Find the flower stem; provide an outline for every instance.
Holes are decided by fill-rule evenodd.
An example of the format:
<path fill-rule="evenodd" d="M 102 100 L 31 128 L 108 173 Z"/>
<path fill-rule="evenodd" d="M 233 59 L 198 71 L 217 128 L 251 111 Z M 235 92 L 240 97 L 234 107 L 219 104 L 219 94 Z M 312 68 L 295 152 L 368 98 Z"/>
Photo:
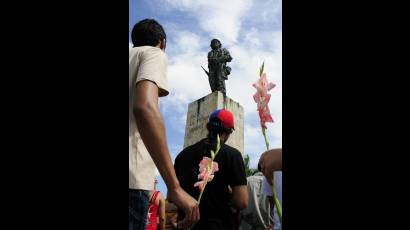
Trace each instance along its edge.
<path fill-rule="evenodd" d="M 279 201 L 277 197 L 275 186 L 274 177 L 272 179 L 272 192 L 276 208 L 280 223 L 282 226 L 282 209 Z M 262 132 L 264 137 L 267 150 L 269 150 L 269 142 L 266 135 L 266 128 L 262 127 Z"/>
<path fill-rule="evenodd" d="M 274 198 L 275 206 L 276 206 L 279 219 L 281 226 L 282 224 L 282 209 L 276 194 L 275 185 L 274 178 L 272 178 L 272 190 Z"/>
<path fill-rule="evenodd" d="M 200 204 L 201 198 L 204 190 L 207 183 L 205 183 L 204 187 L 201 191 L 198 199 L 198 206 Z"/>
<path fill-rule="evenodd" d="M 266 128 L 262 127 L 262 132 L 264 137 L 267 150 L 269 150 L 269 142 L 266 135 Z"/>
<path fill-rule="evenodd" d="M 219 152 L 220 148 L 220 138 L 218 133 L 217 135 L 217 146 L 215 154 L 211 154 L 211 160 L 212 161 L 208 162 L 208 167 L 211 168 L 207 171 L 212 172 L 213 172 L 213 162 L 216 156 Z M 198 205 L 199 205 L 202 197 L 202 195 L 208 182 L 208 180 L 206 180 L 202 190 L 201 191 L 197 200 L 198 201 Z"/>

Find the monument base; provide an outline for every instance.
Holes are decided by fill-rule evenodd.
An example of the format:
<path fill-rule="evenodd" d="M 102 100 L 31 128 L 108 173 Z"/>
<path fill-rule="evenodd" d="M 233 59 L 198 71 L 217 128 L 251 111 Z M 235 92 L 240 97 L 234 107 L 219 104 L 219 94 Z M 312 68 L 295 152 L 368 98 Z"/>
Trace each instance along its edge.
<path fill-rule="evenodd" d="M 232 112 L 234 116 L 235 129 L 229 138 L 226 144 L 231 146 L 235 148 L 244 154 L 244 112 L 243 108 L 239 103 L 234 101 L 220 92 L 216 91 L 212 93 L 189 104 L 186 125 L 185 129 L 184 148 L 196 143 L 207 136 L 208 132 L 206 128 L 207 123 L 210 115 L 214 110 L 223 108 L 228 110 Z"/>

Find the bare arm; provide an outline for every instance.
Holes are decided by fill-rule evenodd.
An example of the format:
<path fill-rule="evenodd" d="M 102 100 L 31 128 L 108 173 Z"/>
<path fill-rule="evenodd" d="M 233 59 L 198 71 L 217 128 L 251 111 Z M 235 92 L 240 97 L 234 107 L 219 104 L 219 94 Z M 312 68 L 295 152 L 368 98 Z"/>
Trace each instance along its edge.
<path fill-rule="evenodd" d="M 175 174 L 167 145 L 164 125 L 158 105 L 158 88 L 156 84 L 150 81 L 142 81 L 137 84 L 136 93 L 134 103 L 134 114 L 138 129 L 142 139 L 148 151 L 156 165 L 167 186 L 168 189 L 174 189 L 180 186 Z"/>
<path fill-rule="evenodd" d="M 236 186 L 232 187 L 232 200 L 235 207 L 236 208 L 240 210 L 247 208 L 248 204 L 248 193 L 247 186 L 245 185 L 239 185 L 241 186 Z"/>
<path fill-rule="evenodd" d="M 158 217 L 159 217 L 158 229 L 161 230 L 165 230 L 165 223 L 166 213 L 165 200 L 163 196 L 159 192 L 158 197 L 159 213 Z"/>
<path fill-rule="evenodd" d="M 158 101 L 158 95 L 159 91 L 158 86 L 154 83 L 148 80 L 137 83 L 136 88 L 133 110 L 138 129 L 142 139 L 147 149 L 159 171 L 167 186 L 170 200 L 186 212 L 186 220 L 184 223 L 188 226 L 195 224 L 199 219 L 199 208 L 196 200 L 187 194 L 181 187 L 177 179 L 168 148 L 166 138 L 164 123 L 159 110 Z"/>
<path fill-rule="evenodd" d="M 273 176 L 273 172 L 282 170 L 282 149 L 273 149 L 267 151 L 263 153 L 259 161 L 260 170 L 264 175 L 267 179 L 268 183 L 271 184 L 272 182 Z"/>

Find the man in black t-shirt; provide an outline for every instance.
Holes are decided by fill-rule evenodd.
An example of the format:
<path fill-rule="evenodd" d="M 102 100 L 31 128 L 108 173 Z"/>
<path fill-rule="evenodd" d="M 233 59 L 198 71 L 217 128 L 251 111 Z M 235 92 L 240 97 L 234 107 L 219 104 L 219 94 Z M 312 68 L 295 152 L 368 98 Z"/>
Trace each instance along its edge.
<path fill-rule="evenodd" d="M 199 207 L 201 216 L 199 221 L 191 230 L 224 230 L 233 228 L 232 221 L 231 203 L 237 209 L 243 209 L 247 207 L 248 203 L 248 198 L 247 183 L 244 164 L 242 154 L 236 149 L 225 144 L 234 129 L 234 120 L 231 112 L 225 109 L 221 109 L 213 112 L 210 116 L 207 128 L 209 132 L 206 138 L 186 148 L 176 157 L 174 167 L 182 188 L 193 197 L 198 199 L 200 191 L 194 184 L 198 182 L 199 164 L 203 157 L 211 157 L 210 150 L 216 150 L 217 134 L 219 134 L 221 143 L 221 147 L 214 161 L 218 163 L 219 170 L 214 173 L 214 177 L 212 181 L 208 182 L 202 195 Z M 179 219 L 183 218 L 183 213 L 179 213 Z"/>

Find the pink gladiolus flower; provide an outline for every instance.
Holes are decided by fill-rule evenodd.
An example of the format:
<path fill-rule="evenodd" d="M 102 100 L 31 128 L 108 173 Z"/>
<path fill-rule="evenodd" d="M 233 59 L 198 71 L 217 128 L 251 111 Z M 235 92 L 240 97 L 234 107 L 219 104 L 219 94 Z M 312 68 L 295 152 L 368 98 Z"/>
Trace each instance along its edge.
<path fill-rule="evenodd" d="M 204 156 L 199 165 L 199 169 L 200 173 L 198 176 L 199 181 L 194 184 L 194 187 L 199 187 L 200 190 L 203 190 L 205 186 L 206 183 L 212 181 L 212 180 L 214 177 L 214 172 L 217 172 L 219 169 L 218 164 L 217 162 L 213 162 L 210 158 Z M 209 163 L 212 162 L 212 165 Z"/>
<path fill-rule="evenodd" d="M 254 95 L 253 97 L 255 101 L 257 104 L 257 109 L 259 113 L 261 124 L 263 128 L 266 128 L 266 122 L 273 122 L 268 105 L 271 95 L 267 93 L 273 88 L 276 86 L 272 83 L 267 81 L 267 78 L 265 73 L 263 73 L 256 83 L 253 84 L 253 87 L 255 87 L 257 91 Z"/>

